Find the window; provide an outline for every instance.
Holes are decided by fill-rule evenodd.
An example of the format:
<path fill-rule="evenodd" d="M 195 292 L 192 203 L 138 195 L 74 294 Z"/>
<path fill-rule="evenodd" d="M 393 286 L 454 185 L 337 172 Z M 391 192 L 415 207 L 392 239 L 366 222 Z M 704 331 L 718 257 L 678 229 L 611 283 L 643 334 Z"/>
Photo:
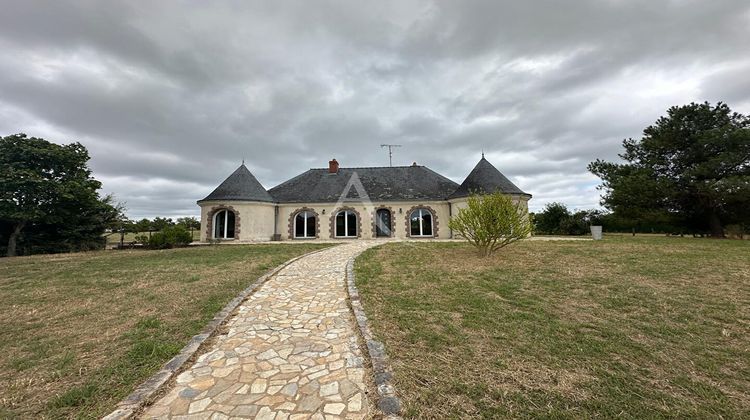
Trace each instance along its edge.
<path fill-rule="evenodd" d="M 426 209 L 415 209 L 410 216 L 410 236 L 433 236 L 433 230 L 432 221 L 433 217 L 430 211 Z"/>
<path fill-rule="evenodd" d="M 233 239 L 235 232 L 235 216 L 234 212 L 224 209 L 226 210 L 220 210 L 214 214 L 213 220 L 214 232 L 214 239 Z"/>
<path fill-rule="evenodd" d="M 294 220 L 294 238 L 316 238 L 316 218 L 315 213 L 308 211 L 302 211 L 297 213 Z"/>
<path fill-rule="evenodd" d="M 350 210 L 344 210 L 337 213 L 335 219 L 335 237 L 357 237 L 357 218 L 356 213 Z"/>

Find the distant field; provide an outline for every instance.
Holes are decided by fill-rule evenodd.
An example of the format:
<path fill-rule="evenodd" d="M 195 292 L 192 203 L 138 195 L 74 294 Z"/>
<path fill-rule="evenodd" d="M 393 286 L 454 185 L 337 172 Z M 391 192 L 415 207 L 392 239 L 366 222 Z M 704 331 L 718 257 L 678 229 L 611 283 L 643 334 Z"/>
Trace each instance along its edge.
<path fill-rule="evenodd" d="M 120 242 L 120 233 L 113 233 L 105 235 L 108 245 L 116 244 Z M 125 234 L 124 238 L 124 242 L 133 242 L 137 239 L 134 238 L 139 235 L 144 235 L 148 236 L 149 232 L 144 232 L 134 233 L 130 232 Z M 200 230 L 193 230 L 193 241 L 200 241 Z"/>
<path fill-rule="evenodd" d="M 121 399 L 174 355 L 230 300 L 266 271 L 293 257 L 329 245 L 305 244 L 241 245 L 187 248 L 158 251 L 130 250 L 8 258 L 0 260 L 0 418 L 95 418 L 107 413 Z"/>
<path fill-rule="evenodd" d="M 603 241 L 527 241 L 508 247 L 489 259 L 480 258 L 470 246 L 457 243 L 393 243 L 366 251 L 356 262 L 357 284 L 376 336 L 383 340 L 395 369 L 395 379 L 409 418 L 727 418 L 750 418 L 750 243 L 743 241 L 643 236 L 609 236 Z"/>

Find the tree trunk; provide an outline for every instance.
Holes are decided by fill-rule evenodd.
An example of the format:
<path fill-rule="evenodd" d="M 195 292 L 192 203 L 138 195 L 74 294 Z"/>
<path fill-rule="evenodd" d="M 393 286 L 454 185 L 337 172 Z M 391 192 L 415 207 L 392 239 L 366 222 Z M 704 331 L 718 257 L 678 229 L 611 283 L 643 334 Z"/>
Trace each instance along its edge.
<path fill-rule="evenodd" d="M 16 248 L 17 238 L 19 237 L 22 230 L 25 226 L 26 222 L 22 221 L 16 224 L 8 239 L 7 254 L 8 258 L 16 255 Z"/>
<path fill-rule="evenodd" d="M 720 218 L 716 212 L 712 211 L 709 216 L 709 225 L 712 237 L 717 238 L 725 238 L 724 231 Z"/>

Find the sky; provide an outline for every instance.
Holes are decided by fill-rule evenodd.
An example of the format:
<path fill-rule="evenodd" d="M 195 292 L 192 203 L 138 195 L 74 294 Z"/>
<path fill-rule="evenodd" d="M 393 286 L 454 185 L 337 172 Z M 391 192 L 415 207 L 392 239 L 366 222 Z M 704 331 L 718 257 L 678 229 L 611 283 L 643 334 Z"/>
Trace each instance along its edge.
<path fill-rule="evenodd" d="M 750 5 L 749 1 L 659 0 L 496 1 L 229 1 L 66 1 L 0 0 L 0 136 L 22 132 L 58 143 L 80 142 L 90 150 L 93 175 L 103 183 L 103 190 L 125 204 L 130 218 L 199 216 L 197 202 L 244 162 L 267 189 L 313 167 L 324 167 L 335 157 L 343 167 L 388 166 L 388 154 L 382 143 L 403 145 L 394 150 L 393 165 L 422 164 L 460 183 L 484 153 L 489 161 L 521 188 L 532 195 L 532 212 L 555 200 L 575 210 L 599 206 L 598 179 L 585 169 L 595 159 L 617 160 L 623 138 L 636 138 L 671 106 L 697 102 L 726 102 L 734 111 L 750 114 Z"/>

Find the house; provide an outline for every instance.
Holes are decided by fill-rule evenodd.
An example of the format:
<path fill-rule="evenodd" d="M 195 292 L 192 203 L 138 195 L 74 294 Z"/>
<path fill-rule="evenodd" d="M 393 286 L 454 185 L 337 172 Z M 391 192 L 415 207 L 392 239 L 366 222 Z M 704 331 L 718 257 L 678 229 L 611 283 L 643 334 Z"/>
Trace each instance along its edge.
<path fill-rule="evenodd" d="M 334 158 L 327 168 L 311 169 L 267 191 L 243 164 L 205 198 L 197 202 L 201 209 L 201 241 L 216 240 L 258 241 L 279 240 L 402 238 L 451 238 L 452 234 L 446 222 L 466 204 L 467 197 L 472 193 L 502 192 L 523 203 L 526 209 L 531 195 L 523 192 L 483 157 L 460 185 L 424 166 L 378 167 L 342 168 Z"/>

